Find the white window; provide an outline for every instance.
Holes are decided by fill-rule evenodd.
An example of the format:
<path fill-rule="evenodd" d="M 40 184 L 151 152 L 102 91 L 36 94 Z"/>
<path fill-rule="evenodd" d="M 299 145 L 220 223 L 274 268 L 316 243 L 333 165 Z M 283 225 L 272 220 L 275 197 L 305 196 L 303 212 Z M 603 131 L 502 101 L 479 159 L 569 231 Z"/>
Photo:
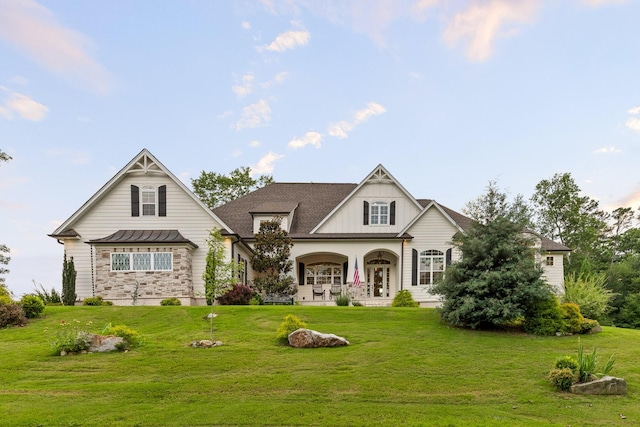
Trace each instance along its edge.
<path fill-rule="evenodd" d="M 389 224 L 389 207 L 388 203 L 382 202 L 376 202 L 371 204 L 370 209 L 369 225 L 385 225 Z"/>
<path fill-rule="evenodd" d="M 141 196 L 142 214 L 144 216 L 156 216 L 156 191 L 155 187 L 151 186 L 142 186 Z"/>
<path fill-rule="evenodd" d="M 554 264 L 554 257 L 552 256 L 547 256 L 546 259 L 546 265 L 549 266 L 553 266 Z"/>
<path fill-rule="evenodd" d="M 428 250 L 420 252 L 419 256 L 419 285 L 431 285 L 442 278 L 444 273 L 445 263 L 444 253 L 442 251 L 434 250 Z"/>
<path fill-rule="evenodd" d="M 116 253 L 111 253 L 111 271 L 172 271 L 172 252 L 137 252 L 133 253 L 129 252 L 120 252 Z"/>
<path fill-rule="evenodd" d="M 310 285 L 317 284 L 327 284 L 329 285 L 334 284 L 338 285 L 342 284 L 343 277 L 341 265 L 336 263 L 318 263 L 314 264 L 310 264 L 306 266 L 306 284 Z"/>

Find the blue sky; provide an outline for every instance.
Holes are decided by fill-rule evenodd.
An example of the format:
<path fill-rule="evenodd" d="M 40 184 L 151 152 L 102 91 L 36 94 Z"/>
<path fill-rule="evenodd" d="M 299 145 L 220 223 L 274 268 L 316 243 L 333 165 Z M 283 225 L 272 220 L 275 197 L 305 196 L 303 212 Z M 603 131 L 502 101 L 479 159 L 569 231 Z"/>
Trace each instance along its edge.
<path fill-rule="evenodd" d="M 47 236 L 144 147 L 187 184 L 203 170 L 227 173 L 240 166 L 250 166 L 255 176 L 266 173 L 281 182 L 359 182 L 381 162 L 416 198 L 433 198 L 456 211 L 482 193 L 490 180 L 497 180 L 501 189 L 530 198 L 538 181 L 569 171 L 585 194 L 600 201 L 601 207 L 640 206 L 640 185 L 637 162 L 640 157 L 640 29 L 640 2 L 629 0 L 345 0 L 131 1 L 96 0 L 87 2 L 8 0 L 0 2 L 0 148 L 14 158 L 0 166 L 0 241 L 11 248 L 10 272 L 5 279 L 16 296 L 33 290 L 33 281 L 61 290 L 62 246 Z"/>

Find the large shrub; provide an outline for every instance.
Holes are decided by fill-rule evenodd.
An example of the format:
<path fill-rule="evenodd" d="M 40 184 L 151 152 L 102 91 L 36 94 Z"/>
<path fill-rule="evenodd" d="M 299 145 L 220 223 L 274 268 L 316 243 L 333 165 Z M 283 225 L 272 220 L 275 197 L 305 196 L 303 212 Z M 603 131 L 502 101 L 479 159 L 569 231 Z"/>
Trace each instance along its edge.
<path fill-rule="evenodd" d="M 555 335 L 556 333 L 564 331 L 564 322 L 562 318 L 562 313 L 557 298 L 550 294 L 549 297 L 532 307 L 527 311 L 525 319 L 523 323 L 523 329 L 527 332 L 538 335 Z"/>
<path fill-rule="evenodd" d="M 125 325 L 115 325 L 107 324 L 104 328 L 102 332 L 103 335 L 112 335 L 123 338 L 123 343 L 117 346 L 118 350 L 122 351 L 131 349 L 139 347 L 143 345 L 144 341 L 141 335 L 136 331 Z"/>
<path fill-rule="evenodd" d="M 563 322 L 563 332 L 573 334 L 582 332 L 582 326 L 585 320 L 584 316 L 581 313 L 580 308 L 577 304 L 571 303 L 564 303 L 560 305 L 560 310 Z"/>
<path fill-rule="evenodd" d="M 577 277 L 575 273 L 566 274 L 565 281 L 565 292 L 562 298 L 564 302 L 573 303 L 578 305 L 583 316 L 592 319 L 601 320 L 607 311 L 610 303 L 616 294 L 606 287 L 607 277 L 605 273 L 581 273 Z"/>
<path fill-rule="evenodd" d="M 392 303 L 392 307 L 418 307 L 419 303 L 414 300 L 412 295 L 409 290 L 400 290 L 394 298 Z"/>
<path fill-rule="evenodd" d="M 252 289 L 248 286 L 243 284 L 234 284 L 231 289 L 224 294 L 218 297 L 217 300 L 220 305 L 249 305 L 254 293 Z"/>
<path fill-rule="evenodd" d="M 22 297 L 20 303 L 22 307 L 27 318 L 36 318 L 40 316 L 43 312 L 45 308 L 45 304 L 42 299 L 35 295 L 31 295 L 27 294 Z"/>
<path fill-rule="evenodd" d="M 22 307 L 19 303 L 14 302 L 7 296 L 0 296 L 0 329 L 9 326 L 23 326 L 27 323 L 27 319 L 25 315 L 24 311 Z"/>
<path fill-rule="evenodd" d="M 62 300 L 65 305 L 71 306 L 75 305 L 76 297 L 76 279 L 77 273 L 75 269 L 74 260 L 72 255 L 68 260 L 65 251 L 63 262 L 62 292 Z"/>

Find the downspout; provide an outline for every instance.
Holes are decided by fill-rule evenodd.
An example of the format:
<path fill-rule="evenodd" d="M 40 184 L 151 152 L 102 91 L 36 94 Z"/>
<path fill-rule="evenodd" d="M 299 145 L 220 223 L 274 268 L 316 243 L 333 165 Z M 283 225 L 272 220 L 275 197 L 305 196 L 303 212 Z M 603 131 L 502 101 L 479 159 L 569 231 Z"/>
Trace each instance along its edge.
<path fill-rule="evenodd" d="M 403 238 L 401 241 L 401 246 L 400 271 L 400 290 L 403 290 L 403 273 L 404 267 L 403 269 L 404 263 L 404 244 L 405 240 Z"/>

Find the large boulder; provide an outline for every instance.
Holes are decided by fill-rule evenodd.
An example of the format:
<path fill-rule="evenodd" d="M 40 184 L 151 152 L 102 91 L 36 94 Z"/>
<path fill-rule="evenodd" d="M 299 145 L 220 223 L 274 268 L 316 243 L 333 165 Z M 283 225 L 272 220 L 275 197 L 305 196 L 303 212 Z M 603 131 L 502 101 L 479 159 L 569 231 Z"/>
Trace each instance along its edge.
<path fill-rule="evenodd" d="M 110 335 L 106 336 L 94 334 L 91 337 L 91 342 L 88 352 L 106 352 L 117 351 L 119 350 L 118 345 L 123 344 L 123 338 L 121 337 Z"/>
<path fill-rule="evenodd" d="M 617 378 L 609 376 L 606 376 L 596 380 L 582 383 L 577 383 L 571 386 L 570 391 L 575 394 L 598 395 L 626 395 L 627 385 L 625 380 L 621 378 Z"/>
<path fill-rule="evenodd" d="M 288 335 L 288 341 L 291 346 L 298 348 L 336 347 L 349 345 L 349 343 L 346 339 L 333 334 L 320 333 L 320 332 L 313 330 L 301 328 Z"/>

